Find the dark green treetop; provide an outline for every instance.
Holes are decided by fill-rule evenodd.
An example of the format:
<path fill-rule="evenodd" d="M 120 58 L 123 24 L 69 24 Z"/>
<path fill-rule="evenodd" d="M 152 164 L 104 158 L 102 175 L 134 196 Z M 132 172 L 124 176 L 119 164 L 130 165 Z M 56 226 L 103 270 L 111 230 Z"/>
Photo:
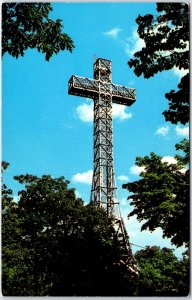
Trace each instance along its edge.
<path fill-rule="evenodd" d="M 40 52 L 45 53 L 45 58 L 48 62 L 54 53 L 56 54 L 60 51 L 67 50 L 72 52 L 74 45 L 72 40 L 66 33 L 62 33 L 62 26 L 61 20 L 57 19 L 56 22 L 49 18 L 49 14 L 52 9 L 51 3 L 13 3 L 2 3 L 2 56 L 7 52 L 14 57 L 17 58 L 20 56 L 24 56 L 25 52 L 28 48 L 36 48 Z"/>
<path fill-rule="evenodd" d="M 76 198 L 74 189 L 68 187 L 69 182 L 64 179 L 64 177 L 54 178 L 48 175 L 39 177 L 28 174 L 14 177 L 23 186 L 22 190 L 18 193 L 19 199 L 17 203 L 14 203 L 14 207 L 7 206 L 3 215 L 2 225 L 3 229 L 2 234 L 2 284 L 3 296 L 43 296 L 47 295 L 58 296 L 100 296 L 127 295 L 132 293 L 129 283 L 130 279 L 127 270 L 124 266 L 119 265 L 120 258 L 124 250 L 119 246 L 112 223 L 113 220 L 108 218 L 104 210 L 97 208 L 94 204 L 84 205 L 82 199 Z"/>
<path fill-rule="evenodd" d="M 137 296 L 188 296 L 189 292 L 189 270 L 190 266 L 189 261 L 189 256 L 187 253 L 183 254 L 182 259 L 178 259 L 174 254 L 172 249 L 162 248 L 155 246 L 149 247 L 149 245 L 146 249 L 136 252 L 135 256 L 139 264 L 141 270 L 140 273 L 140 277 L 138 283 Z"/>
<path fill-rule="evenodd" d="M 157 3 L 157 11 L 158 15 L 154 16 L 150 14 L 143 16 L 139 15 L 136 21 L 138 25 L 138 31 L 139 37 L 143 39 L 146 45 L 139 51 L 134 54 L 134 58 L 128 61 L 129 66 L 134 68 L 134 71 L 137 76 L 143 75 L 145 79 L 153 76 L 157 73 L 177 67 L 179 69 L 189 70 L 189 7 L 187 3 L 182 2 L 180 3 Z M 180 122 L 183 124 L 189 123 L 189 72 L 181 78 L 177 91 L 172 90 L 164 96 L 168 99 L 169 105 L 169 109 L 163 112 L 166 120 L 174 124 Z"/>
<path fill-rule="evenodd" d="M 189 246 L 189 170 L 187 165 L 189 157 L 189 141 L 185 140 L 176 145 L 176 149 L 184 151 L 184 155 L 176 155 L 177 163 L 173 164 L 162 161 L 162 157 L 152 153 L 148 156 L 136 158 L 136 165 L 145 167 L 145 170 L 140 174 L 141 179 L 130 183 L 124 184 L 123 187 L 129 190 L 132 194 L 128 198 L 134 207 L 132 212 L 129 215 L 129 217 L 136 215 L 139 221 L 145 221 L 140 230 L 148 230 L 152 231 L 159 227 L 163 229 L 163 237 L 171 238 L 171 242 L 177 246 L 185 245 Z"/>

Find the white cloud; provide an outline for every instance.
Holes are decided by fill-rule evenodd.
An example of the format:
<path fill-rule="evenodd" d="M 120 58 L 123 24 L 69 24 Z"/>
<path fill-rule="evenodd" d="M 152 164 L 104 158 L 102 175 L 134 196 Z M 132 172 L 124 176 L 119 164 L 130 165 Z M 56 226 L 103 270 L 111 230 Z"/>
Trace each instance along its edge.
<path fill-rule="evenodd" d="M 146 46 L 145 41 L 139 37 L 138 32 L 137 34 L 137 29 L 134 29 L 130 38 L 129 38 L 124 42 L 125 41 L 121 41 L 121 42 L 124 47 L 125 52 L 130 56 L 131 56 L 135 55 L 133 54 L 139 51 L 144 47 Z M 176 67 L 175 66 L 172 70 L 173 74 L 181 78 L 188 73 L 189 73 L 189 70 L 187 69 L 180 69 Z M 177 53 L 181 53 L 187 51 L 189 51 L 189 42 L 184 42 L 181 38 L 180 43 L 182 43 L 186 46 L 185 47 L 184 49 L 178 48 L 174 48 L 174 52 Z M 156 33 L 160 30 L 158 29 L 167 25 L 166 21 L 155 28 L 155 31 L 154 29 L 148 32 L 149 35 L 152 34 Z M 156 53 L 162 56 L 167 56 L 171 54 L 172 54 L 172 52 L 168 50 L 167 51 L 161 50 L 163 51 L 157 51 Z M 167 43 L 167 39 L 163 39 L 162 42 L 166 44 Z"/>
<path fill-rule="evenodd" d="M 113 104 L 112 112 L 113 116 L 114 119 L 118 119 L 123 120 L 132 118 L 132 113 L 128 113 L 124 110 L 126 110 L 126 106 L 118 104 L 114 103 L 116 104 Z"/>
<path fill-rule="evenodd" d="M 124 221 L 127 231 L 128 232 L 133 253 L 141 249 L 137 246 L 143 247 L 156 245 L 162 248 L 164 247 L 171 248 L 175 251 L 175 255 L 179 256 L 177 257 L 182 257 L 182 253 L 186 250 L 184 246 L 177 248 L 175 247 L 177 246 L 172 245 L 170 239 L 166 238 L 162 238 L 163 234 L 163 233 L 162 229 L 158 227 L 152 232 L 151 232 L 147 230 L 141 231 L 141 227 L 144 222 L 145 221 L 139 222 L 135 216 L 132 217 L 128 219 L 127 218 L 126 214 L 124 217 Z M 133 244 L 131 243 L 135 244 L 137 245 L 132 245 Z"/>
<path fill-rule="evenodd" d="M 173 70 L 174 74 L 180 78 L 181 78 L 187 74 L 188 72 L 189 74 L 189 70 L 187 69 L 182 69 L 184 68 L 180 69 L 176 67 L 174 67 Z"/>
<path fill-rule="evenodd" d="M 76 113 L 81 121 L 86 122 L 88 123 L 93 122 L 93 100 L 92 103 L 84 103 L 80 105 L 76 108 Z M 112 108 L 112 114 L 114 119 L 118 119 L 123 120 L 129 119 L 132 117 L 132 113 L 127 113 L 126 110 L 126 106 L 117 104 L 115 103 Z"/>
<path fill-rule="evenodd" d="M 113 38 L 116 38 L 120 31 L 122 31 L 120 28 L 116 27 L 108 31 L 103 33 L 105 35 L 109 36 Z"/>
<path fill-rule="evenodd" d="M 129 177 L 124 175 L 121 175 L 117 177 L 118 180 L 123 181 L 129 181 Z"/>
<path fill-rule="evenodd" d="M 165 156 L 160 160 L 163 162 L 167 162 L 169 164 L 176 164 L 177 162 L 177 161 L 174 157 L 170 156 Z"/>
<path fill-rule="evenodd" d="M 147 220 L 144 220 L 140 222 L 138 221 L 136 216 L 133 216 L 128 219 L 126 217 L 125 222 L 125 223 L 128 233 L 130 237 L 130 242 L 136 243 L 138 245 L 142 247 L 144 247 L 147 245 L 153 245 L 155 244 L 160 246 L 160 245 L 166 243 L 164 242 L 169 240 L 165 239 L 162 239 L 162 233 L 163 233 L 161 228 L 157 228 L 152 232 L 151 232 L 147 230 L 141 231 L 141 227 L 145 222 Z M 138 248 L 135 249 L 138 250 Z"/>
<path fill-rule="evenodd" d="M 84 122 L 93 122 L 93 103 L 89 103 L 91 104 L 84 103 L 84 104 L 78 106 L 76 110 L 76 112 L 79 118 Z"/>
<path fill-rule="evenodd" d="M 178 161 L 173 157 L 169 156 L 164 156 L 166 157 L 163 157 L 161 161 L 163 162 L 167 162 L 169 164 L 177 164 Z M 182 168 L 179 170 L 179 171 L 184 174 L 188 169 L 188 167 L 186 166 Z"/>
<path fill-rule="evenodd" d="M 158 128 L 156 132 L 156 134 L 160 135 L 165 136 L 168 134 L 169 130 L 168 126 L 163 126 L 159 128 Z"/>
<path fill-rule="evenodd" d="M 182 39 L 180 39 L 180 45 L 181 43 L 184 47 L 183 49 L 179 48 L 175 48 L 173 49 L 174 53 L 183 53 L 187 51 L 189 51 L 189 41 L 185 41 Z M 177 77 L 181 78 L 188 73 L 189 73 L 189 70 L 184 68 L 180 69 L 178 67 L 174 67 L 172 70 L 174 75 L 179 76 Z M 165 51 L 163 50 L 155 52 L 163 57 L 167 56 L 172 55 L 173 52 L 168 50 Z M 167 25 L 167 22 L 163 22 L 165 23 L 161 24 L 154 29 L 156 30 L 151 30 L 150 34 L 156 33 L 160 30 L 158 29 Z M 162 43 L 166 44 L 167 43 L 167 39 L 165 37 L 162 41 Z"/>
<path fill-rule="evenodd" d="M 87 172 L 82 173 L 78 173 L 74 175 L 73 174 L 72 180 L 76 182 L 88 184 L 91 184 L 92 182 L 93 171 L 92 170 L 88 170 Z"/>
<path fill-rule="evenodd" d="M 173 70 L 174 74 L 178 76 L 180 78 L 181 78 L 187 74 L 188 72 L 189 74 L 189 70 L 187 69 L 183 69 L 185 68 L 180 69 L 176 67 L 174 67 Z M 175 48 L 174 51 L 178 53 L 183 53 L 181 52 L 189 51 L 189 44 L 188 40 L 187 42 L 185 42 L 182 40 L 180 40 L 180 43 L 182 43 L 186 46 L 185 47 L 184 49 Z"/>
<path fill-rule="evenodd" d="M 181 169 L 180 168 L 180 172 L 184 174 L 185 174 L 185 173 L 188 169 L 189 168 L 185 167 Z"/>
<path fill-rule="evenodd" d="M 18 203 L 20 199 L 20 196 L 14 195 L 13 198 L 13 202 Z"/>
<path fill-rule="evenodd" d="M 177 135 L 187 137 L 189 136 L 189 127 L 184 127 L 182 128 L 178 126 L 177 125 L 175 129 L 177 134 Z"/>
<path fill-rule="evenodd" d="M 119 200 L 120 206 L 121 206 L 125 207 L 130 205 L 127 199 L 128 198 L 123 198 Z M 127 212 L 126 210 L 126 217 L 128 213 Z M 121 212 L 122 214 L 122 211 Z M 123 210 L 123 212 L 124 212 L 124 211 Z"/>
<path fill-rule="evenodd" d="M 83 198 L 81 194 L 76 190 L 75 189 L 75 194 L 77 198 Z"/>
<path fill-rule="evenodd" d="M 124 47 L 125 51 L 129 56 L 133 56 L 135 52 L 140 51 L 145 45 L 145 44 L 144 40 L 140 38 L 137 32 L 137 29 L 134 29 L 132 33 L 132 34 L 131 38 L 128 38 L 125 43 Z"/>
<path fill-rule="evenodd" d="M 136 165 L 133 165 L 130 169 L 130 173 L 134 175 L 140 175 L 140 173 L 145 171 L 145 167 L 140 167 Z M 166 162 L 169 164 L 167 165 L 172 164 L 177 164 L 177 160 L 172 156 L 165 156 L 164 157 L 163 156 L 161 160 L 162 162 Z M 184 173 L 187 169 L 188 168 L 184 168 L 180 170 L 180 171 Z"/>
<path fill-rule="evenodd" d="M 134 175 L 141 175 L 139 174 L 145 170 L 145 167 L 140 167 L 136 165 L 133 165 L 130 169 L 130 173 Z"/>

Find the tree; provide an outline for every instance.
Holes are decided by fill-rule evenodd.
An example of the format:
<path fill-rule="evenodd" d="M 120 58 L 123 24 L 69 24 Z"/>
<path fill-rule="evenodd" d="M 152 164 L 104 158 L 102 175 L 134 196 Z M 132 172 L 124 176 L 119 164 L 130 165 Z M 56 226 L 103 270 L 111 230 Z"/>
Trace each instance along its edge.
<path fill-rule="evenodd" d="M 62 177 L 56 178 L 46 175 L 39 177 L 26 174 L 26 175 L 15 176 L 15 179 L 22 184 L 23 188 L 18 194 L 20 200 L 11 207 L 7 205 L 3 215 L 2 250 L 2 258 L 3 264 L 2 273 L 3 295 L 8 296 L 43 296 L 48 295 L 61 296 L 96 296 L 127 295 L 133 292 L 133 287 L 129 285 L 130 279 L 126 270 L 119 262 L 123 250 L 119 246 L 111 220 L 107 216 L 104 210 L 97 208 L 94 204 L 84 205 L 82 200 L 75 197 L 75 190 L 68 187 L 69 182 Z"/>
<path fill-rule="evenodd" d="M 30 249 L 24 248 L 21 242 L 21 235 L 20 220 L 18 216 L 18 204 L 14 201 L 13 196 L 12 190 L 7 188 L 7 187 L 3 182 L 2 187 L 2 246 L 2 271 L 3 293 L 6 295 L 17 295 L 18 290 L 22 290 L 22 294 L 30 293 L 31 289 L 31 280 L 30 275 L 26 277 L 24 274 L 29 272 L 30 265 L 30 254 L 29 256 Z M 2 173 L 6 171 L 9 165 L 10 164 L 6 162 L 2 162 Z"/>
<path fill-rule="evenodd" d="M 183 258 L 179 259 L 174 255 L 172 249 L 165 248 L 161 248 L 156 246 L 151 247 L 147 246 L 146 249 L 136 252 L 135 256 L 139 264 L 141 270 L 138 285 L 137 296 L 189 296 L 189 268 L 190 266 L 189 261 L 189 257 L 187 254 L 183 254 Z"/>
<path fill-rule="evenodd" d="M 25 261 L 27 261 L 27 249 L 22 248 L 20 242 L 20 237 L 21 233 L 18 216 L 17 205 L 13 200 L 12 190 L 7 188 L 7 187 L 3 182 L 2 185 L 2 223 L 1 221 L 2 229 L 2 277 L 5 295 L 6 294 L 5 290 L 8 291 L 12 291 L 12 294 L 16 294 L 17 286 L 24 291 L 27 285 L 30 293 L 30 284 L 28 284 L 28 278 L 30 277 L 24 278 L 23 274 L 28 271 L 27 264 L 23 264 L 23 259 L 25 256 Z M 9 163 L 5 162 L 2 162 L 2 174 L 8 169 Z M 14 282 L 14 285 L 11 284 Z M 29 257 L 28 260 L 29 263 Z"/>
<path fill-rule="evenodd" d="M 157 3 L 157 12 L 160 13 L 156 16 L 148 14 L 143 17 L 139 15 L 136 21 L 138 25 L 138 33 L 140 38 L 144 40 L 145 44 L 141 51 L 136 52 L 133 59 L 128 62 L 129 66 L 134 68 L 134 71 L 137 76 L 144 75 L 144 78 L 148 78 L 154 76 L 156 73 L 175 68 L 175 67 L 181 70 L 189 70 L 189 7 L 187 3 L 182 2 L 180 3 Z M 170 92 L 165 94 L 165 96 L 169 102 L 169 109 L 164 111 L 163 114 L 166 120 L 174 124 L 180 122 L 183 124 L 189 123 L 189 72 L 186 75 L 182 77 L 178 87 L 178 91 L 171 90 Z"/>
<path fill-rule="evenodd" d="M 49 14 L 52 9 L 51 3 L 2 3 L 2 56 L 7 52 L 14 57 L 24 56 L 25 51 L 29 48 L 33 49 L 36 48 L 40 52 L 45 53 L 45 57 L 48 62 L 54 53 L 56 54 L 60 51 L 67 50 L 72 52 L 74 45 L 72 40 L 66 33 L 62 33 L 62 27 L 61 20 L 57 19 L 56 22 L 49 18 Z"/>
<path fill-rule="evenodd" d="M 2 190 L 1 188 L 2 194 L 2 199 L 3 197 L 2 206 L 2 211 L 4 212 L 6 208 L 7 207 L 9 206 L 12 200 L 12 190 L 7 188 L 7 187 L 3 182 L 2 180 Z M 8 169 L 9 165 L 10 164 L 4 161 L 2 161 L 1 166 L 1 174 L 3 175 L 4 172 Z"/>
<path fill-rule="evenodd" d="M 184 156 L 176 155 L 177 163 L 171 164 L 162 160 L 162 157 L 152 153 L 148 156 L 136 158 L 136 165 L 145 167 L 145 170 L 140 174 L 141 179 L 130 183 L 124 184 L 123 187 L 134 193 L 127 198 L 131 200 L 131 205 L 134 205 L 134 209 L 129 215 L 129 217 L 136 215 L 139 221 L 145 221 L 140 230 L 144 230 L 148 229 L 152 231 L 159 227 L 161 227 L 163 231 L 163 237 L 171 238 L 171 242 L 177 246 L 185 245 L 189 246 L 189 212 L 190 208 L 189 201 L 189 170 L 186 164 L 189 163 L 189 141 L 185 139 L 180 143 L 176 145 L 176 150 L 183 150 L 185 154 Z"/>

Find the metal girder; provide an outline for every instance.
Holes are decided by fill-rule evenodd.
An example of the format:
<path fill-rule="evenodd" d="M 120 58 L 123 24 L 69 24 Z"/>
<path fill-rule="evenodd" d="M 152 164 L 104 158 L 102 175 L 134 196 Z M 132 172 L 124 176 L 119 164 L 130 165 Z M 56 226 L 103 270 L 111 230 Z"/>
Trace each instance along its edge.
<path fill-rule="evenodd" d="M 90 79 L 78 76 L 72 76 L 69 81 L 69 94 L 90 98 L 94 99 L 94 166 L 91 195 L 91 200 L 99 207 L 103 207 L 106 211 L 109 217 L 114 216 L 114 226 L 120 244 L 127 249 L 127 253 L 122 257 L 122 261 L 132 273 L 138 274 L 138 267 L 131 250 L 128 234 L 127 234 L 123 220 L 120 213 L 115 177 L 113 157 L 113 136 L 112 113 L 112 103 L 116 103 L 124 105 L 130 105 L 134 103 L 135 99 L 135 89 L 131 89 L 123 86 L 112 84 L 111 67 L 111 61 L 103 59 L 97 59 L 94 65 L 94 79 Z"/>
<path fill-rule="evenodd" d="M 89 79 L 84 77 L 76 76 L 72 76 L 69 81 L 69 94 L 76 95 L 84 97 L 91 98 L 95 99 L 102 90 L 104 93 L 108 93 L 111 95 L 113 104 L 114 103 L 118 103 L 118 104 L 130 106 L 131 105 L 135 102 L 136 98 L 136 91 L 135 89 L 111 83 L 110 81 L 105 81 L 108 79 L 107 77 L 103 76 L 98 76 L 95 71 L 94 75 L 95 79 Z M 97 78 L 101 78 L 106 80 L 102 82 Z"/>

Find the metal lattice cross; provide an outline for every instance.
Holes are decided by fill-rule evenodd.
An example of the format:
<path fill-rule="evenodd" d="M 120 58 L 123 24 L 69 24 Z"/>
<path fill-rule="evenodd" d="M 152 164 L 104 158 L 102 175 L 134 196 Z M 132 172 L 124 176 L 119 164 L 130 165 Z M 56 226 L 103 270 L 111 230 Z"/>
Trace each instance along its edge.
<path fill-rule="evenodd" d="M 94 64 L 94 79 L 76 76 L 72 76 L 69 81 L 69 94 L 75 95 L 88 98 L 92 98 L 94 101 L 94 167 L 92 184 L 91 199 L 97 206 L 102 207 L 106 210 L 108 216 L 114 215 L 115 219 L 114 226 L 119 237 L 119 241 L 128 248 L 127 262 L 126 262 L 129 267 L 137 273 L 137 267 L 130 248 L 129 239 L 122 219 L 120 213 L 119 204 L 117 196 L 117 190 L 115 180 L 113 157 L 113 137 L 112 114 L 112 103 L 116 103 L 129 106 L 135 102 L 135 89 L 130 89 L 130 88 L 112 83 L 111 61 L 103 59 L 97 59 Z"/>

